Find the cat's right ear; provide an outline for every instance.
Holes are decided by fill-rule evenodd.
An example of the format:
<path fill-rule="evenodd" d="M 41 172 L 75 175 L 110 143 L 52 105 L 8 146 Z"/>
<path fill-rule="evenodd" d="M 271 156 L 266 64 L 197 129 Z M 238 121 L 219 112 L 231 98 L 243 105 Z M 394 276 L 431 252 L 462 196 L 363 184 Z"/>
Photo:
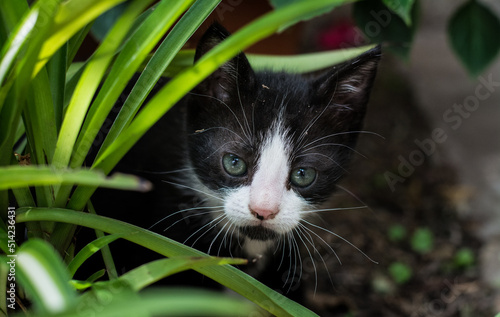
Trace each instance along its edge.
<path fill-rule="evenodd" d="M 238 90 L 251 89 L 255 83 L 255 75 L 245 55 L 241 52 L 233 58 L 221 66 L 213 73 L 209 76 L 195 88 L 195 92 L 199 94 L 213 97 L 225 103 L 229 103 L 231 98 L 237 96 Z M 223 27 L 217 23 L 213 23 L 201 38 L 198 44 L 195 55 L 195 63 L 210 50 L 227 38 L 231 34 Z"/>

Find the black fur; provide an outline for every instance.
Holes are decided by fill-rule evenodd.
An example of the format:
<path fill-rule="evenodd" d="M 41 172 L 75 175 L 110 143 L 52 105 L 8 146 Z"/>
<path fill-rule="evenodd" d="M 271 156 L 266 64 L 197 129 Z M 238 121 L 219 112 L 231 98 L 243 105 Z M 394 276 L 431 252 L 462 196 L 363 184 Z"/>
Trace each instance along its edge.
<path fill-rule="evenodd" d="M 155 187 L 152 192 L 144 194 L 104 190 L 97 192 L 93 200 L 99 213 L 114 217 L 147 228 L 179 210 L 201 206 L 204 198 L 196 191 L 173 185 L 169 182 L 189 185 L 195 175 L 205 186 L 214 191 L 250 184 L 259 155 L 258 150 L 265 133 L 281 113 L 293 151 L 291 159 L 292 166 L 312 166 L 319 172 L 312 186 L 293 189 L 312 204 L 319 204 L 328 199 L 334 191 L 336 182 L 344 175 L 361 129 L 366 106 L 380 56 L 379 46 L 353 60 L 333 68 L 314 78 L 268 71 L 254 72 L 244 54 L 240 53 L 207 78 L 158 122 L 138 143 L 117 166 L 116 170 L 140 175 L 152 181 Z M 210 216 L 187 217 L 191 213 L 185 212 L 168 218 L 150 229 L 182 242 L 194 232 L 211 220 Z M 194 60 L 198 59 L 230 34 L 216 23 L 206 33 L 200 41 Z M 221 160 L 223 153 L 236 153 L 248 163 L 248 172 L 242 177 L 233 177 L 224 172 Z M 255 231 L 250 228 L 241 228 L 240 233 L 255 239 L 265 240 L 272 237 L 274 233 Z M 212 230 L 193 246 L 206 252 L 217 230 Z M 128 246 L 114 253 L 123 256 L 117 260 L 130 262 L 132 249 Z M 233 254 L 241 256 L 241 252 L 218 247 L 212 249 L 214 254 L 227 255 Z M 281 275 L 273 273 L 276 269 L 271 262 L 264 273 L 280 277 L 276 287 L 282 287 Z M 121 263 L 128 268 L 145 262 L 143 254 L 136 263 Z M 304 146 L 325 144 L 308 151 Z M 154 89 L 158 89 L 167 82 L 162 79 Z M 266 284 L 274 284 L 266 276 Z M 167 232 L 163 230 L 175 223 Z M 190 245 L 197 236 L 186 243 Z M 193 171 L 184 169 L 193 166 Z"/>

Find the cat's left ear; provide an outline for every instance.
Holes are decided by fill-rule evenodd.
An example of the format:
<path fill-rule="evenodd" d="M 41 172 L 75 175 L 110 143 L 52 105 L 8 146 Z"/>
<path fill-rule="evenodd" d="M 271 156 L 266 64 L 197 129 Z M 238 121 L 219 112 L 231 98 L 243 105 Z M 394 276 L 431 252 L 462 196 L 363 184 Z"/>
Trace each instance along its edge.
<path fill-rule="evenodd" d="M 379 45 L 354 59 L 338 66 L 313 82 L 313 87 L 315 94 L 320 100 L 320 104 L 329 104 L 335 109 L 339 111 L 356 112 L 364 114 L 376 73 L 381 54 L 381 49 Z"/>
<path fill-rule="evenodd" d="M 255 83 L 255 75 L 245 55 L 241 52 L 233 58 L 224 64 L 195 88 L 196 92 L 205 95 L 211 96 L 225 103 L 229 102 L 231 97 L 238 93 L 236 89 L 252 89 Z M 218 23 L 213 23 L 205 33 L 200 40 L 197 47 L 194 61 L 196 62 L 210 50 L 227 38 L 230 35 L 228 31 Z"/>

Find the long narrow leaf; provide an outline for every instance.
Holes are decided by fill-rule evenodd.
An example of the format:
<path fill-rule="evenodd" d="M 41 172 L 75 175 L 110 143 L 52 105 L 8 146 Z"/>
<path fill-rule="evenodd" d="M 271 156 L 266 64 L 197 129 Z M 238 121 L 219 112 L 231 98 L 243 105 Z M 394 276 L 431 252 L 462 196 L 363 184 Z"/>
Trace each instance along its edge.
<path fill-rule="evenodd" d="M 290 73 L 306 73 L 321 70 L 343 62 L 353 58 L 374 47 L 373 45 L 321 52 L 293 55 L 268 55 L 247 53 L 246 55 L 250 63 L 255 70 L 265 70 L 284 71 Z M 163 74 L 164 77 L 172 77 L 180 73 L 190 67 L 193 63 L 195 50 L 190 49 L 179 52 Z"/>
<path fill-rule="evenodd" d="M 360 47 L 322 52 L 287 56 L 273 56 L 269 55 L 247 54 L 249 61 L 254 68 L 258 70 L 264 70 L 285 71 L 291 73 L 304 73 L 316 71 L 327 68 L 353 58 L 374 47 L 373 45 L 369 45 Z"/>
<path fill-rule="evenodd" d="M 50 164 L 52 158 L 54 153 L 57 136 L 56 123 L 54 111 L 54 106 L 50 89 L 51 89 L 48 76 L 46 71 L 42 70 L 33 80 L 31 84 L 31 88 L 28 93 L 27 105 L 24 111 L 24 125 L 27 130 L 28 139 L 32 150 L 31 157 L 36 164 Z"/>
<path fill-rule="evenodd" d="M 54 19 L 54 23 L 51 29 L 50 37 L 45 41 L 38 58 L 38 62 L 32 75 L 35 76 L 38 72 L 48 61 L 55 52 L 75 34 L 105 11 L 120 3 L 124 2 L 126 0 L 90 0 L 86 1 L 76 0 L 69 0 L 63 2 Z"/>
<path fill-rule="evenodd" d="M 67 269 L 70 275 L 73 276 L 81 265 L 91 256 L 100 250 L 105 246 L 109 245 L 112 242 L 116 240 L 122 236 L 120 235 L 108 235 L 99 238 L 91 242 L 81 249 L 68 265 Z"/>
<path fill-rule="evenodd" d="M 188 10 L 170 32 L 151 58 L 142 72 L 137 82 L 124 103 L 105 140 L 97 156 L 112 143 L 121 132 L 132 120 L 156 82 L 161 76 L 182 47 L 201 24 L 221 1 L 219 0 L 199 0 Z M 191 58 L 191 66 L 193 60 Z"/>
<path fill-rule="evenodd" d="M 148 248 L 167 257 L 182 256 L 208 256 L 203 253 L 148 230 L 116 220 L 104 217 L 66 209 L 46 208 L 18 208 L 17 222 L 38 221 L 52 221 L 76 224 L 100 230 L 114 234 L 124 234 L 125 239 Z M 311 311 L 276 292 L 232 266 L 210 266 L 197 268 L 195 270 L 234 290 L 273 314 L 279 316 L 315 316 Z"/>
<path fill-rule="evenodd" d="M 184 316 L 188 317 L 193 316 L 247 316 L 260 315 L 256 311 L 256 307 L 247 301 L 232 298 L 219 293 L 193 289 L 166 288 L 147 290 L 139 294 L 135 294 L 124 285 L 118 284 L 111 287 L 102 289 L 100 295 L 94 295 L 98 292 L 88 292 L 83 295 L 79 305 L 72 309 L 64 313 L 64 317 L 82 317 L 82 312 L 93 314 L 98 309 L 97 316 L 102 317 L 131 316 L 137 317 L 148 316 Z M 46 315 L 36 317 L 50 317 Z"/>
<path fill-rule="evenodd" d="M 175 22 L 178 18 L 191 4 L 195 0 L 184 0 L 182 1 L 162 1 L 138 28 L 122 50 L 116 60 L 96 99 L 89 110 L 81 131 L 75 145 L 75 150 L 71 160 L 70 167 L 76 167 L 81 166 L 91 146 L 92 142 L 99 132 L 111 109 L 128 82 L 139 67 L 147 55 Z"/>
<path fill-rule="evenodd" d="M 8 166 L 6 167 L 0 167 L 0 190 L 16 188 L 21 188 L 29 186 L 42 186 L 56 184 L 81 184 L 89 186 L 98 186 L 121 189 L 145 191 L 151 189 L 151 184 L 134 176 L 121 174 L 116 174 L 111 177 L 107 177 L 101 172 L 84 169 L 55 169 L 50 167 L 40 166 Z"/>
<path fill-rule="evenodd" d="M 218 265 L 239 265 L 248 263 L 246 259 L 219 258 L 213 257 L 176 257 L 172 258 L 162 259 L 150 262 L 128 272 L 121 276 L 119 279 L 129 284 L 133 290 L 138 291 L 164 278 L 177 273 L 194 268 Z"/>
<path fill-rule="evenodd" d="M 92 60 L 87 66 L 79 81 L 65 115 L 57 143 L 53 163 L 57 167 L 64 167 L 68 166 L 70 158 L 73 152 L 73 147 L 85 116 L 93 96 L 107 68 L 113 57 L 114 53 L 119 46 L 123 38 L 127 35 L 129 28 L 134 20 L 151 1 L 135 0 L 129 6 L 112 29 L 108 34 L 105 40 L 94 55 Z"/>

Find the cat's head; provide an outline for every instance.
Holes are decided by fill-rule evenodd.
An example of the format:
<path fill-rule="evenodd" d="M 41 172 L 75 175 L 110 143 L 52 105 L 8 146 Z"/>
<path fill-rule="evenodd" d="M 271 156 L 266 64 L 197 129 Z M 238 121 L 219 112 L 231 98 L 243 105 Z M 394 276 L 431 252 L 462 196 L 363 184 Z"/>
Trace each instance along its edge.
<path fill-rule="evenodd" d="M 212 205 L 221 207 L 221 212 L 213 213 L 225 230 L 242 235 L 254 240 L 270 240 L 289 233 L 298 227 L 302 219 L 326 202 L 335 191 L 335 185 L 345 172 L 361 129 L 366 106 L 380 56 L 380 48 L 377 47 L 348 62 L 333 68 L 314 78 L 307 78 L 297 75 L 269 71 L 255 72 L 244 54 L 239 54 L 221 67 L 199 85 L 189 97 L 187 128 L 190 165 L 194 168 L 198 189 L 206 194 L 206 199 Z M 197 48 L 195 61 L 229 35 L 221 26 L 213 25 L 202 38 Z"/>

